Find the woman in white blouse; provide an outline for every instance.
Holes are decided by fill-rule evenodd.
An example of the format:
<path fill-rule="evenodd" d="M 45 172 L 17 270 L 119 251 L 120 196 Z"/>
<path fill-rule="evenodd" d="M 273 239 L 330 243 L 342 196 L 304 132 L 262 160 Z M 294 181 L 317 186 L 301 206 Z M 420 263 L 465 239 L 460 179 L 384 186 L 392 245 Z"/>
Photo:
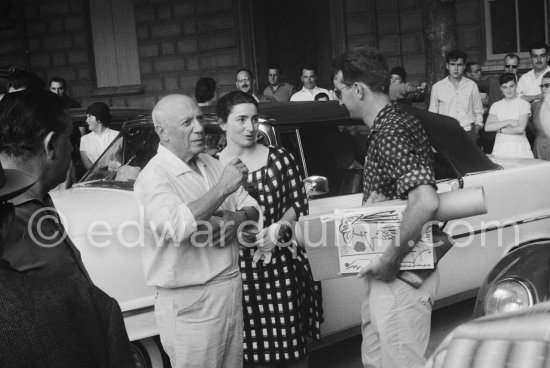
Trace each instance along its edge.
<path fill-rule="evenodd" d="M 506 73 L 500 76 L 499 81 L 500 88 L 505 98 L 496 102 L 491 105 L 485 127 L 486 131 L 497 131 L 492 154 L 497 157 L 520 158 L 533 158 L 533 154 L 529 143 L 525 135 L 525 131 L 530 113 L 531 109 L 529 103 L 517 96 L 516 89 L 517 85 L 516 76 L 511 73 Z"/>
<path fill-rule="evenodd" d="M 90 168 L 92 165 L 112 142 L 120 132 L 108 129 L 111 119 L 109 106 L 102 102 L 96 102 L 89 106 L 87 110 L 87 117 L 86 122 L 91 132 L 82 137 L 80 143 L 80 153 L 82 161 L 86 169 Z"/>

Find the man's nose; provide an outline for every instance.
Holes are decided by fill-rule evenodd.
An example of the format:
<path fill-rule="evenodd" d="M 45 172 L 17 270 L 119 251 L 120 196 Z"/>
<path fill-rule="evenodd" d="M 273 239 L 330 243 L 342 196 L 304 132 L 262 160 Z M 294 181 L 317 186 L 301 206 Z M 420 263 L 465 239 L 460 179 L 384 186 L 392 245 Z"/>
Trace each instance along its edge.
<path fill-rule="evenodd" d="M 204 127 L 203 124 L 200 120 L 195 118 L 193 121 L 193 132 L 197 133 L 201 133 L 201 135 L 204 131 Z"/>

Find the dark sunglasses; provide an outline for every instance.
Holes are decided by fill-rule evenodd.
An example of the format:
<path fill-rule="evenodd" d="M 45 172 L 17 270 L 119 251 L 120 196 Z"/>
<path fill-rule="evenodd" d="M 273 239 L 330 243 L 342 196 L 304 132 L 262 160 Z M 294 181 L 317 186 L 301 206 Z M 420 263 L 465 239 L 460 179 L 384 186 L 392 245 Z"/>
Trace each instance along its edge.
<path fill-rule="evenodd" d="M 505 64 L 505 68 L 511 68 L 516 69 L 520 66 L 519 65 L 515 65 Z"/>
<path fill-rule="evenodd" d="M 550 87 L 550 83 L 543 83 L 545 84 L 541 84 L 539 87 L 542 89 L 540 90 L 547 88 L 549 88 Z"/>

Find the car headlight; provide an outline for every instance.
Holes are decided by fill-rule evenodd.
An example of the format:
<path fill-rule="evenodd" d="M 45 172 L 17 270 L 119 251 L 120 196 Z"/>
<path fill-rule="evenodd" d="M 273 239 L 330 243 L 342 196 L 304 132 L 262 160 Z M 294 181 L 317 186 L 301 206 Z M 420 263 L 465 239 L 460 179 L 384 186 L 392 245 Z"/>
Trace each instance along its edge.
<path fill-rule="evenodd" d="M 499 313 L 515 311 L 527 308 L 533 305 L 533 295 L 529 286 L 523 281 L 515 279 L 504 279 L 491 287 L 486 295 L 484 303 L 484 314 L 487 315 L 495 313 Z"/>

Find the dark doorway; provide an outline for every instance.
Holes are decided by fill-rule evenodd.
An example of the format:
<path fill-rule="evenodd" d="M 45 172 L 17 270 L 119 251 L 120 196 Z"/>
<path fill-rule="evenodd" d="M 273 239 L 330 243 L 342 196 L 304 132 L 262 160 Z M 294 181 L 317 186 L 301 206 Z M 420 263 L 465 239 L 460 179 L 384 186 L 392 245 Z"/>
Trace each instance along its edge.
<path fill-rule="evenodd" d="M 285 80 L 294 85 L 297 90 L 303 88 L 300 80 L 301 66 L 307 62 L 315 64 L 318 69 L 318 86 L 329 89 L 333 88 L 331 74 L 332 47 L 331 42 L 330 17 L 329 0 L 251 0 L 253 19 L 254 39 L 257 70 L 258 74 L 257 79 L 261 92 L 267 85 L 267 68 L 270 63 L 277 64 L 282 67 Z"/>

